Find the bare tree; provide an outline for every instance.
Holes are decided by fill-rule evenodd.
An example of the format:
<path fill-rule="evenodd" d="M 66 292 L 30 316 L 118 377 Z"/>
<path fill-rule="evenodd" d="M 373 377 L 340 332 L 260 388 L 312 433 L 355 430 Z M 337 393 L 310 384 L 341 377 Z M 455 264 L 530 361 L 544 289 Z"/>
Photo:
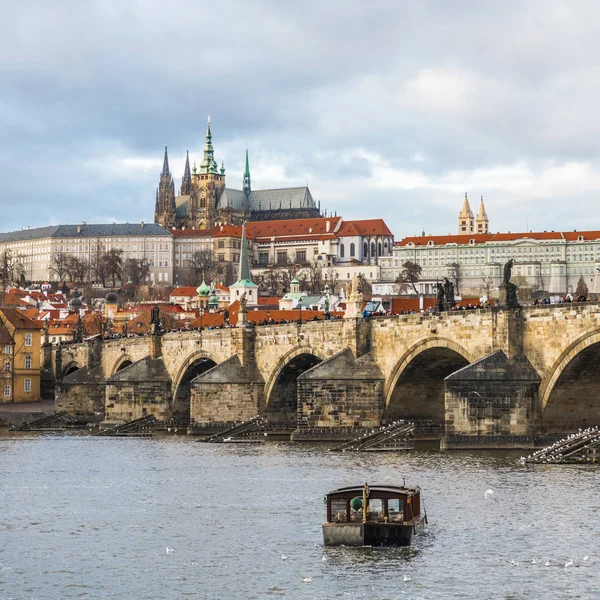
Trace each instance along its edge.
<path fill-rule="evenodd" d="M 370 282 L 366 278 L 363 273 L 360 273 L 357 278 L 358 280 L 358 290 L 362 295 L 364 301 L 370 301 L 372 298 L 372 286 Z"/>
<path fill-rule="evenodd" d="M 316 263 L 310 263 L 303 268 L 303 273 L 305 273 L 308 287 L 308 291 L 312 294 L 320 294 L 322 287 L 323 271 L 321 266 Z"/>
<path fill-rule="evenodd" d="M 90 265 L 90 269 L 92 276 L 96 278 L 101 283 L 102 287 L 106 288 L 106 282 L 109 276 L 109 265 L 106 258 L 107 258 L 105 247 L 99 238 L 95 244 L 92 251 Z"/>
<path fill-rule="evenodd" d="M 71 254 L 59 250 L 54 252 L 51 257 L 49 265 L 49 271 L 57 276 L 59 281 L 64 281 L 66 276 L 68 275 L 68 266 Z"/>
<path fill-rule="evenodd" d="M 206 282 L 210 282 L 215 278 L 217 267 L 214 254 L 212 250 L 207 249 L 201 250 L 195 252 L 190 262 L 190 268 L 192 268 L 198 281 L 204 280 Z"/>
<path fill-rule="evenodd" d="M 334 295 L 336 292 L 336 288 L 338 284 L 339 280 L 339 274 L 337 270 L 331 266 L 325 270 L 324 275 L 325 282 L 329 285 L 330 291 Z"/>
<path fill-rule="evenodd" d="M 134 258 L 129 259 L 126 259 L 123 265 L 123 277 L 129 281 L 135 286 L 137 287 L 142 284 L 147 278 L 150 272 L 150 264 L 147 258 L 138 259 Z"/>
<path fill-rule="evenodd" d="M 577 285 L 575 294 L 578 300 L 581 297 L 587 298 L 589 291 L 588 287 L 583 278 L 581 275 Z"/>
<path fill-rule="evenodd" d="M 458 262 L 453 262 L 448 264 L 448 276 L 449 280 L 453 283 L 456 291 L 456 295 L 460 295 L 460 286 L 463 280 L 461 267 Z"/>
<path fill-rule="evenodd" d="M 22 257 L 18 254 L 13 254 L 11 250 L 5 250 L 0 256 L 0 281 L 2 284 L 2 288 L 11 283 L 16 283 L 24 277 L 25 273 L 25 269 L 22 263 Z"/>
<path fill-rule="evenodd" d="M 122 259 L 123 251 L 124 250 L 112 248 L 104 256 L 104 260 L 106 261 L 107 269 L 107 276 L 111 278 L 113 287 L 116 287 L 117 281 L 122 281 L 123 257 Z"/>
<path fill-rule="evenodd" d="M 409 286 L 413 289 L 415 294 L 419 294 L 415 284 L 420 280 L 422 269 L 418 263 L 410 261 L 403 262 L 403 268 L 396 282 L 399 286 L 401 292 L 406 290 Z"/>
<path fill-rule="evenodd" d="M 480 288 L 482 295 L 485 295 L 487 299 L 490 299 L 492 291 L 494 288 L 495 279 L 493 275 L 484 275 L 481 279 L 482 284 Z"/>
<path fill-rule="evenodd" d="M 73 254 L 67 254 L 65 257 L 65 266 L 66 272 L 71 282 L 82 283 L 87 280 L 89 272 L 89 262 L 84 258 L 80 258 Z"/>

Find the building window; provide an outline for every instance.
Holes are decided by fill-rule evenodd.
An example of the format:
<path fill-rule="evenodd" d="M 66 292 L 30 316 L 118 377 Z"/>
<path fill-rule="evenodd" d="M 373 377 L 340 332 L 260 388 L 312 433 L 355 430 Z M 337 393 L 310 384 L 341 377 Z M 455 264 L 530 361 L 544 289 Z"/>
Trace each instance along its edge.
<path fill-rule="evenodd" d="M 368 252 L 368 243 L 365 241 L 363 245 L 363 257 L 366 258 L 367 258 L 369 253 Z"/>
<path fill-rule="evenodd" d="M 287 256 L 288 258 L 287 252 L 277 252 L 277 264 L 286 264 L 287 262 Z"/>
<path fill-rule="evenodd" d="M 27 333 L 25 336 L 25 346 L 30 347 L 32 346 L 32 335 L 31 333 Z"/>
<path fill-rule="evenodd" d="M 24 361 L 24 368 L 29 369 L 31 369 L 31 355 L 29 354 L 25 354 Z"/>
<path fill-rule="evenodd" d="M 225 255 L 223 254 L 219 254 L 218 257 L 218 262 L 222 263 L 225 262 Z"/>
<path fill-rule="evenodd" d="M 11 388 L 10 384 L 6 384 L 5 386 L 4 384 L 4 397 L 10 397 L 11 393 Z"/>
<path fill-rule="evenodd" d="M 378 244 L 378 256 L 381 256 L 382 252 L 382 246 L 380 241 Z"/>
<path fill-rule="evenodd" d="M 225 246 L 224 240 L 219 240 L 218 243 L 218 248 L 223 249 Z"/>
<path fill-rule="evenodd" d="M 6 345 L 5 348 L 5 354 L 10 355 L 12 354 L 12 346 L 10 345 Z"/>
<path fill-rule="evenodd" d="M 27 392 L 31 392 L 31 378 L 25 378 L 24 381 L 24 391 Z"/>
<path fill-rule="evenodd" d="M 355 245 L 356 244 L 352 243 L 350 245 L 350 257 L 354 257 L 355 255 Z"/>
<path fill-rule="evenodd" d="M 259 253 L 259 265 L 264 266 L 266 266 L 268 263 L 268 252 L 264 252 L 266 253 Z"/>
<path fill-rule="evenodd" d="M 306 250 L 299 250 L 301 251 L 296 251 L 296 263 L 305 263 L 306 261 Z"/>
<path fill-rule="evenodd" d="M 375 242 L 371 242 L 371 257 L 375 257 L 376 255 L 376 251 Z"/>
<path fill-rule="evenodd" d="M 343 242 L 340 246 L 340 257 L 343 258 L 345 257 L 345 248 Z"/>
<path fill-rule="evenodd" d="M 4 365 L 4 371 L 6 372 L 10 372 L 11 368 L 11 363 L 10 361 L 6 361 Z"/>

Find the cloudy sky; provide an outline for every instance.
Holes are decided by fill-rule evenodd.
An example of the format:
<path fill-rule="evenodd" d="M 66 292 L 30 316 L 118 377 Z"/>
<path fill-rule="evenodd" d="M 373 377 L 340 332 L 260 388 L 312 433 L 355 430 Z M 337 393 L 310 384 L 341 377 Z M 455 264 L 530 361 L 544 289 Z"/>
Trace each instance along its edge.
<path fill-rule="evenodd" d="M 600 43 L 597 32 L 600 5 L 592 0 L 465 1 L 331 0 L 223 0 L 219 2 L 72 0 L 4 2 L 0 24 L 0 231 L 58 223 L 151 221 L 164 148 L 167 144 L 178 187 L 186 150 L 199 162 L 209 113 L 217 160 L 225 159 L 228 187 L 241 187 L 244 151 L 248 144 L 254 189 L 309 184 L 313 196 L 326 209 L 349 218 L 384 218 L 398 239 L 422 231 L 453 234 L 465 191 L 475 212 L 483 194 L 492 231 L 600 229 L 600 118 Z"/>

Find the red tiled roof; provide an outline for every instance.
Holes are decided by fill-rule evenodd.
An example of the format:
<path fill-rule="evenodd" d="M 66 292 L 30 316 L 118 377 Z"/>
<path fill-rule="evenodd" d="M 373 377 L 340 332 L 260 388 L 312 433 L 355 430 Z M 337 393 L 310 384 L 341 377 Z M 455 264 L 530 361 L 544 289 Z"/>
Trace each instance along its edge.
<path fill-rule="evenodd" d="M 419 236 L 407 237 L 394 244 L 400 246 L 405 246 L 411 243 L 417 246 L 426 246 L 430 240 L 435 245 L 439 246 L 451 243 L 462 245 L 469 244 L 470 240 L 474 240 L 476 244 L 488 242 L 500 242 L 515 241 L 523 239 L 544 240 L 556 240 L 577 241 L 580 236 L 585 241 L 594 241 L 600 239 L 600 231 L 594 230 L 589 231 L 555 232 L 554 231 L 534 232 L 515 232 L 480 234 L 468 234 L 437 236 Z"/>
<path fill-rule="evenodd" d="M 338 233 L 337 232 L 338 237 L 356 235 L 365 236 L 370 235 L 391 236 L 393 235 L 385 223 L 383 219 L 370 219 L 368 220 L 355 220 L 343 222 Z"/>
<path fill-rule="evenodd" d="M 0 310 L 3 312 L 6 319 L 15 329 L 23 329 L 30 330 L 41 329 L 42 325 L 39 321 L 36 321 L 29 318 L 20 310 L 11 308 L 4 308 Z"/>
<path fill-rule="evenodd" d="M 196 288 L 189 286 L 182 286 L 184 287 L 179 287 L 175 289 L 170 293 L 170 297 L 177 296 L 184 296 L 193 297 L 197 296 Z"/>

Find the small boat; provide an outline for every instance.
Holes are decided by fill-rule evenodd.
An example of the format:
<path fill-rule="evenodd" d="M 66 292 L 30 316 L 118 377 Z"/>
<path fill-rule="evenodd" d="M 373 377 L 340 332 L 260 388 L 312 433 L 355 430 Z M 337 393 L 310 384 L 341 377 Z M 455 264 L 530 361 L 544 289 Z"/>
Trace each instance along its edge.
<path fill-rule="evenodd" d="M 421 532 L 427 521 L 426 515 L 421 515 L 421 491 L 419 487 L 409 488 L 404 486 L 369 486 L 366 482 L 363 486 L 350 486 L 330 491 L 324 498 L 327 508 L 327 522 L 322 525 L 325 545 L 332 546 L 338 545 L 357 546 L 407 546 L 411 544 L 413 536 Z"/>

